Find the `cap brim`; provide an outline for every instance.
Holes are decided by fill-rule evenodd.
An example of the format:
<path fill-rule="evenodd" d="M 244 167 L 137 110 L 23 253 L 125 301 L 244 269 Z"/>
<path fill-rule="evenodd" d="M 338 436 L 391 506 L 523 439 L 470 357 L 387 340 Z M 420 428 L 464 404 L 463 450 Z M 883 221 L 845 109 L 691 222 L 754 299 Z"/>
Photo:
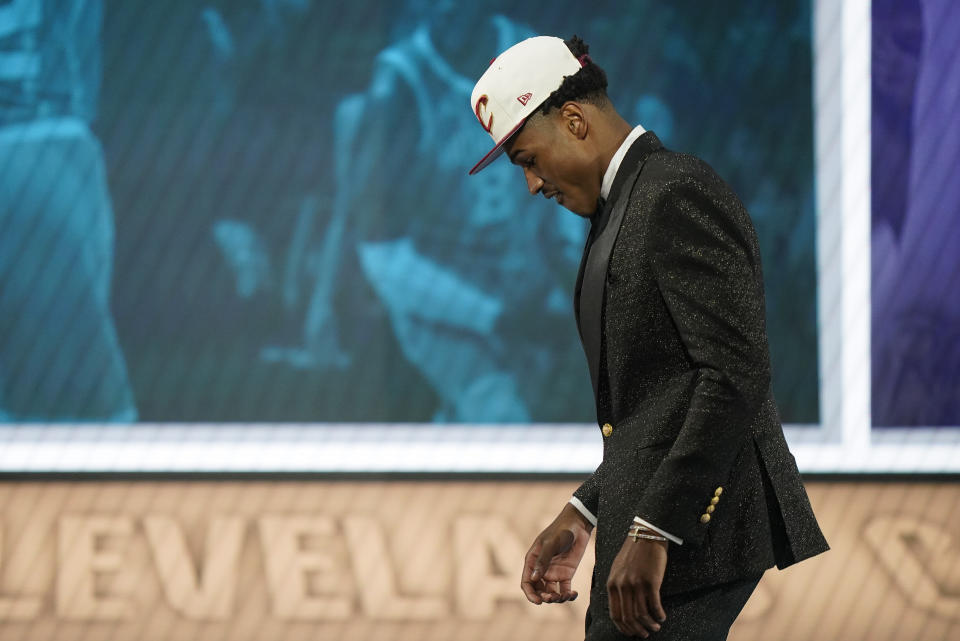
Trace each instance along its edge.
<path fill-rule="evenodd" d="M 499 157 L 504 151 L 503 147 L 505 143 L 521 129 L 525 123 L 526 119 L 525 117 L 509 132 L 468 172 L 470 176 L 482 170 Z"/>

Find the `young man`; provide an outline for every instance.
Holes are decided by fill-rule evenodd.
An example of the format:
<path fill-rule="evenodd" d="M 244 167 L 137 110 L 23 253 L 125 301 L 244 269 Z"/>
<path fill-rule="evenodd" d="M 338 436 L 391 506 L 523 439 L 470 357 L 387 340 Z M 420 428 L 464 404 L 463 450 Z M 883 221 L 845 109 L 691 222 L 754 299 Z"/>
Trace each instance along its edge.
<path fill-rule="evenodd" d="M 556 518 L 535 540 L 525 558 L 521 587 L 531 603 L 560 603 L 577 597 L 569 586 L 593 528 L 597 527 L 596 560 L 585 638 L 598 641 L 651 636 L 661 639 L 722 640 L 767 568 L 782 568 L 827 550 L 783 433 L 771 390 L 759 248 L 750 218 L 734 192 L 701 160 L 666 150 L 653 133 L 629 125 L 608 101 L 605 72 L 590 60 L 583 41 L 538 36 L 515 45 L 496 58 L 474 87 L 471 105 L 478 120 L 497 144 L 470 172 L 478 172 L 504 151 L 523 171 L 531 195 L 540 193 L 592 222 L 575 291 L 575 313 L 589 366 L 604 445 L 603 461 Z"/>

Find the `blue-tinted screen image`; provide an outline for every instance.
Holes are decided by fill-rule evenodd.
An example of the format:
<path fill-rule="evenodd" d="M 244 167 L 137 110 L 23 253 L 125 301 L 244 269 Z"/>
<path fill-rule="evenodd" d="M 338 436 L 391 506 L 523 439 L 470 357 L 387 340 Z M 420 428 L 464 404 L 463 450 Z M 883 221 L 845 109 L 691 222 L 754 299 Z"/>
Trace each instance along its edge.
<path fill-rule="evenodd" d="M 810 0 L 704 2 L 485 3 L 408 1 L 333 3 L 316 0 L 0 0 L 0 419 L 5 421 L 298 422 L 356 421 L 486 423 L 593 421 L 593 398 L 572 312 L 572 291 L 586 232 L 584 220 L 528 192 L 520 171 L 503 158 L 472 178 L 466 173 L 492 145 L 468 104 L 472 86 L 493 56 L 521 39 L 538 34 L 583 37 L 610 80 L 609 94 L 624 118 L 657 133 L 668 147 L 701 156 L 732 184 L 752 215 L 762 246 L 775 393 L 785 422 L 818 422 L 816 296 Z"/>
<path fill-rule="evenodd" d="M 960 4 L 949 0 L 877 0 L 873 3 L 872 74 L 872 416 L 876 427 L 960 426 L 960 180 L 960 117 Z"/>

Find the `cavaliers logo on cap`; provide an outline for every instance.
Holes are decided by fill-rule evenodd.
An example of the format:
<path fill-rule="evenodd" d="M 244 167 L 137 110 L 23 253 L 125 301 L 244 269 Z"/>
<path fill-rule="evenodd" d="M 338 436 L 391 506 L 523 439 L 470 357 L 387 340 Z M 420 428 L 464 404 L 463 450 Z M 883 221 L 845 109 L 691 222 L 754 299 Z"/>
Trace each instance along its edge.
<path fill-rule="evenodd" d="M 522 105 L 526 106 L 530 99 L 532 98 L 533 94 L 528 92 L 517 97 L 517 99 Z"/>
<path fill-rule="evenodd" d="M 475 107 L 475 112 L 483 128 L 489 133 L 491 132 L 493 121 L 493 114 L 490 114 L 488 120 L 485 124 L 483 114 L 481 114 L 481 108 L 486 108 L 488 101 L 488 96 L 484 93 L 477 101 Z"/>

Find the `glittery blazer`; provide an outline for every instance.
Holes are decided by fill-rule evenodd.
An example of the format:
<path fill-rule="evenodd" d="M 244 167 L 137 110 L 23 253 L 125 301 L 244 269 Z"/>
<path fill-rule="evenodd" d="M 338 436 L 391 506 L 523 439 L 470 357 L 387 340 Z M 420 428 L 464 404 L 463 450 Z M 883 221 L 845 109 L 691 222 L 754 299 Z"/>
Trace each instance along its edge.
<path fill-rule="evenodd" d="M 757 576 L 774 565 L 783 568 L 827 549 L 783 433 L 771 388 L 759 249 L 754 228 L 740 200 L 707 164 L 693 157 L 666 150 L 652 132 L 646 132 L 632 145 L 619 169 L 603 211 L 596 216 L 584 252 L 575 293 L 575 311 L 590 370 L 603 437 L 603 461 L 594 473 L 574 494 L 598 519 L 591 613 L 607 613 L 605 579 L 635 515 L 684 540 L 682 545 L 670 544 L 662 595 Z"/>

